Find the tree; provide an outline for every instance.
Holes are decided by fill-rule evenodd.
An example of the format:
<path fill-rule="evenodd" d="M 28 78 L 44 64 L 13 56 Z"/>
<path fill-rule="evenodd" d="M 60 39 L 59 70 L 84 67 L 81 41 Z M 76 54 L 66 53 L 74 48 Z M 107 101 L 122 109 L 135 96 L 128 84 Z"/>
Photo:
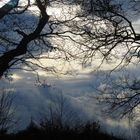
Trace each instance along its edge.
<path fill-rule="evenodd" d="M 87 63 L 92 63 L 93 61 L 97 61 L 96 57 L 100 58 L 99 67 L 104 62 L 111 62 L 117 60 L 113 69 L 121 68 L 133 62 L 137 63 L 137 59 L 139 63 L 139 57 L 140 51 L 139 47 L 140 41 L 140 35 L 135 29 L 133 25 L 133 21 L 129 18 L 130 12 L 125 6 L 126 3 L 122 1 L 108 0 L 75 0 L 71 1 L 65 0 L 58 1 L 60 0 L 39 0 L 23 2 L 24 1 L 17 0 L 15 4 L 11 6 L 7 5 L 1 8 L 2 12 L 0 18 L 2 25 L 0 29 L 0 39 L 1 43 L 0 48 L 0 77 L 7 74 L 8 70 L 18 68 L 27 69 L 25 65 L 31 70 L 35 70 L 38 68 L 45 70 L 55 71 L 54 67 L 43 66 L 39 60 L 44 59 L 53 59 L 58 61 L 62 60 L 70 62 L 72 60 L 76 60 L 80 61 L 83 65 Z M 132 17 L 136 16 L 137 18 L 138 6 L 140 5 L 139 1 L 130 0 L 128 6 L 131 11 Z M 56 4 L 57 5 L 61 6 L 60 15 L 48 15 L 48 8 L 55 8 Z"/>
<path fill-rule="evenodd" d="M 113 2 L 113 0 L 90 0 L 86 1 L 84 0 L 70 1 L 64 0 L 62 1 L 36 0 L 33 2 L 28 1 L 24 1 L 14 0 L 16 1 L 11 1 L 5 5 L 0 9 L 2 11 L 0 20 L 2 25 L 0 31 L 1 46 L 0 65 L 0 76 L 3 76 L 10 69 L 21 68 L 21 63 L 23 69 L 23 64 L 29 67 L 34 71 L 37 67 L 41 68 L 45 70 L 54 70 L 53 67 L 42 66 L 38 61 L 41 59 L 57 59 L 66 61 L 70 61 L 72 59 L 78 59 L 83 64 L 88 63 L 93 61 L 97 53 L 102 58 L 102 62 L 105 60 L 109 61 L 109 60 L 117 57 L 121 57 L 120 61 L 121 65 L 125 58 L 126 61 L 127 59 L 127 63 L 131 61 L 132 57 L 137 53 L 137 57 L 139 55 L 139 51 L 138 47 L 139 43 L 139 34 L 136 33 L 132 25 L 132 23 L 125 15 L 127 11 L 124 12 L 122 6 L 121 2 Z M 61 11 L 64 14 L 61 14 L 58 19 L 57 15 L 53 15 L 49 16 L 48 12 L 48 8 L 55 6 L 57 4 L 62 6 Z M 123 45 L 125 52 L 126 53 L 122 56 L 114 53 L 117 49 L 121 47 Z M 67 11 L 65 15 L 64 9 L 67 7 L 72 10 Z M 74 43 L 69 46 L 70 41 Z M 32 59 L 36 60 L 36 62 L 30 60 Z M 33 10 L 34 7 L 37 10 Z M 35 13 L 33 16 L 33 11 Z M 130 44 L 135 44 L 134 46 Z"/>
<path fill-rule="evenodd" d="M 98 20 L 95 19 L 96 23 L 97 24 L 93 34 L 90 29 L 89 35 L 94 42 L 94 47 L 89 48 L 89 52 L 94 56 L 97 52 L 101 53 L 102 61 L 101 65 L 104 61 L 111 62 L 112 60 L 116 60 L 119 61 L 117 65 L 115 65 L 114 69 L 115 69 L 122 66 L 127 65 L 134 61 L 134 57 L 139 57 L 139 45 L 140 35 L 135 30 L 132 22 L 127 15 L 129 14 L 130 16 L 130 11 L 127 10 L 129 9 L 125 9 L 124 6 L 125 3 L 118 1 L 118 4 L 116 1 L 110 0 L 101 0 L 97 1 L 91 0 L 89 6 L 85 6 L 85 13 L 89 12 L 90 13 L 97 17 Z M 129 1 L 129 3 L 128 7 L 132 10 L 131 12 L 133 16 L 138 16 L 136 15 L 135 15 L 137 11 L 133 9 L 136 5 L 135 4 L 139 5 L 139 2 L 133 1 Z M 97 26 L 100 22 L 102 26 Z"/>
<path fill-rule="evenodd" d="M 138 1 L 129 1 L 129 5 L 127 5 L 131 10 L 131 12 L 125 7 L 122 1 L 115 2 L 112 0 L 99 0 L 97 1 L 91 0 L 90 3 L 88 1 L 89 6 L 86 6 L 86 0 L 83 6 L 84 10 L 84 14 L 91 13 L 95 18 L 94 23 L 96 22 L 95 30 L 92 31 L 91 29 L 88 30 L 89 34 L 88 35 L 94 43 L 94 46 L 88 49 L 89 53 L 86 59 L 90 59 L 98 53 L 102 59 L 101 64 L 106 61 L 110 63 L 116 60 L 115 65 L 116 64 L 112 70 L 117 70 L 115 69 L 123 68 L 130 64 L 135 64 L 139 63 L 139 56 L 140 52 L 139 48 L 140 40 L 140 35 L 134 27 L 133 22 L 134 18 L 132 19 L 128 16 L 132 16 L 137 18 L 138 14 L 138 9 L 140 2 Z M 102 93 L 97 97 L 101 103 L 107 103 L 105 111 L 112 115 L 120 118 L 128 116 L 132 119 L 133 118 L 139 116 L 139 108 L 140 102 L 139 98 L 140 90 L 140 82 L 139 78 L 133 79 L 135 77 L 123 77 L 121 79 L 112 81 L 110 85 L 104 85 L 103 89 L 98 89 L 98 93 Z M 100 26 L 98 25 L 100 22 Z"/>
<path fill-rule="evenodd" d="M 101 104 L 101 105 L 105 105 L 106 103 L 106 107 L 102 107 L 104 108 L 103 110 L 109 115 L 120 119 L 121 118 L 126 117 L 130 119 L 130 120 L 135 119 L 139 116 L 140 97 L 140 80 L 137 78 L 131 78 L 127 75 L 115 80 L 112 83 L 108 84 L 102 84 L 98 89 L 98 93 L 99 95 L 97 97 L 99 100 Z"/>
<path fill-rule="evenodd" d="M 113 5 L 111 0 L 102 0 L 104 1 L 99 1 L 96 3 L 92 3 L 97 6 L 93 9 L 92 10 L 96 13 L 97 11 L 97 16 L 101 18 L 104 23 L 105 21 L 105 27 L 97 32 L 95 38 L 97 39 L 98 43 L 96 49 L 95 47 L 95 52 L 100 51 L 103 57 L 102 58 L 102 62 L 106 61 L 110 62 L 115 59 L 115 60 L 119 61 L 117 65 L 112 69 L 114 70 L 120 68 L 124 68 L 124 66 L 126 66 L 130 64 L 138 64 L 139 62 L 139 56 L 140 52 L 139 47 L 140 39 L 140 35 L 135 28 L 134 29 L 133 22 L 134 18 L 130 19 L 129 15 L 131 14 L 136 17 L 138 16 L 138 9 L 140 2 L 138 1 L 130 1 L 129 5 L 131 9 L 131 12 L 124 8 L 123 3 L 119 5 Z M 101 103 L 105 103 L 108 104 L 106 107 L 105 111 L 110 114 L 114 116 L 116 116 L 120 118 L 124 117 L 129 116 L 130 119 L 138 117 L 139 113 L 139 108 L 140 102 L 139 98 L 140 88 L 140 82 L 139 78 L 130 77 L 126 76 L 126 78 L 123 74 L 122 78 L 113 81 L 112 81 L 110 85 L 106 84 L 100 87 L 103 89 L 98 89 L 98 93 L 101 93 L 99 97 L 97 97 Z"/>
<path fill-rule="evenodd" d="M 21 31 L 19 29 L 15 29 L 15 27 L 18 27 L 18 23 L 16 21 L 12 21 L 11 19 L 12 24 L 12 28 L 10 23 L 9 27 L 10 29 L 13 28 L 13 32 L 18 34 L 13 37 L 18 36 L 19 38 L 18 40 L 16 37 L 16 40 L 12 38 L 9 38 L 9 35 L 6 39 L 6 37 L 1 35 L 1 39 L 2 43 L 1 44 L 1 48 L 4 47 L 3 49 L 2 49 L 2 54 L 0 57 L 0 65 L 1 69 L 0 72 L 0 76 L 2 76 L 4 72 L 18 61 L 23 59 L 25 57 L 17 58 L 16 57 L 24 55 L 28 51 L 27 48 L 29 43 L 39 37 L 40 34 L 47 22 L 48 22 L 49 18 L 48 14 L 46 12 L 46 1 L 41 2 L 41 0 L 36 0 L 36 5 L 39 10 L 39 19 L 37 25 L 33 30 L 33 32 L 31 32 L 28 34 L 27 35 L 24 31 L 26 28 Z M 7 11 L 8 13 L 10 9 L 11 11 L 15 6 L 11 8 L 8 8 L 12 6 L 8 4 L 4 6 L 2 9 L 4 12 L 2 17 L 7 15 Z M 21 13 L 26 12 L 23 10 L 21 11 L 17 10 L 20 12 L 15 12 L 16 15 L 20 15 Z M 28 3 L 25 9 L 29 6 L 30 2 L 28 0 Z M 9 20 L 7 19 L 6 19 L 3 21 L 6 25 L 6 20 Z M 7 45 L 11 47 L 9 48 L 6 47 Z M 7 50 L 3 52 L 4 49 L 5 50 L 5 49 Z M 8 27 L 5 28 L 8 30 Z M 21 27 L 19 28 L 23 28 L 25 27 Z M 4 45 L 6 42 L 6 46 Z M 18 8 L 17 6 L 16 8 Z M 12 14 L 14 14 L 13 12 Z M 11 2 L 12 4 L 12 1 Z"/>
<path fill-rule="evenodd" d="M 84 121 L 81 121 L 80 116 L 77 112 L 77 110 L 74 110 L 72 106 L 67 102 L 67 98 L 65 97 L 61 91 L 58 91 L 57 95 L 54 97 L 50 97 L 50 104 L 49 104 L 47 109 L 45 108 L 47 110 L 42 110 L 41 114 L 43 115 L 41 123 L 41 127 L 45 129 L 46 128 L 51 130 L 52 129 L 59 129 L 59 130 L 63 129 L 81 127 L 84 123 Z"/>
<path fill-rule="evenodd" d="M 15 118 L 15 108 L 13 106 L 13 96 L 11 96 L 9 92 L 6 91 L 6 89 L 1 89 L 0 92 L 0 134 L 7 133 L 10 129 L 11 131 L 11 127 L 13 130 L 13 124 L 15 124 L 16 123 Z"/>
<path fill-rule="evenodd" d="M 16 7 L 17 7 L 18 3 L 18 0 L 11 0 L 11 1 L 7 3 L 2 7 L 0 9 L 0 19 L 7 15 L 10 11 Z"/>

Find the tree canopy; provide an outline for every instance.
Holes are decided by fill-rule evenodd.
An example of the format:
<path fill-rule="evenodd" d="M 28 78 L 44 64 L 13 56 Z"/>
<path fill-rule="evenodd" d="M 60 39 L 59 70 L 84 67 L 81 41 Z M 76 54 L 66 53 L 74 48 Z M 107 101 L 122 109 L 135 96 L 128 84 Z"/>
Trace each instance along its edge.
<path fill-rule="evenodd" d="M 84 1 L 86 0 L 69 1 L 65 0 L 61 1 L 38 0 L 32 1 L 17 0 L 13 1 L 11 0 L 2 7 L 0 8 L 1 12 L 0 18 L 1 22 L 0 35 L 1 44 L 0 49 L 0 77 L 7 73 L 10 69 L 14 68 L 18 68 L 25 65 L 33 69 L 33 64 L 36 68 L 37 66 L 45 70 L 51 70 L 46 66 L 42 66 L 38 63 L 31 62 L 30 59 L 33 59 L 39 61 L 39 59 L 59 59 L 69 61 L 72 59 L 79 59 L 82 64 L 88 63 L 93 61 L 97 55 L 100 57 L 102 64 L 105 61 L 109 61 L 114 59 L 119 58 L 119 63 L 117 63 L 115 68 L 119 67 L 121 64 L 126 65 L 131 62 L 132 58 L 135 56 L 139 57 L 139 39 L 140 41 L 139 33 L 136 32 L 130 19 L 128 15 L 130 11 L 125 7 L 124 2 L 120 1 L 108 0 L 92 0 Z M 136 1 L 130 1 L 127 6 L 133 10 L 131 12 L 133 17 L 137 11 Z M 50 15 L 48 14 L 51 7 L 54 14 Z M 56 11 L 54 12 L 53 10 L 60 10 L 59 16 Z M 56 9 L 57 5 L 61 6 L 61 8 Z M 74 43 L 70 45 L 70 41 Z"/>

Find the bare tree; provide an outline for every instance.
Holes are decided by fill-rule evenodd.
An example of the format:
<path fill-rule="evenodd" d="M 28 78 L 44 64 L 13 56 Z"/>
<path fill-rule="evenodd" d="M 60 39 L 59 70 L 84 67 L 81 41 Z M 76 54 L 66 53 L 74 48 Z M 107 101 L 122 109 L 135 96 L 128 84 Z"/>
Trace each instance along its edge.
<path fill-rule="evenodd" d="M 4 5 L 4 6 L 0 8 L 0 19 L 7 15 L 10 11 L 16 7 L 17 7 L 18 3 L 19 0 L 13 0 L 15 1 L 12 0 L 10 1 Z"/>
<path fill-rule="evenodd" d="M 0 133 L 5 133 L 11 129 L 12 128 L 13 130 L 14 126 L 12 125 L 16 123 L 14 115 L 15 115 L 15 108 L 13 106 L 13 96 L 10 95 L 9 91 L 4 90 L 6 89 L 1 89 L 0 92 Z"/>
<path fill-rule="evenodd" d="M 15 57 L 21 56 L 27 53 L 27 48 L 29 43 L 39 37 L 40 34 L 47 22 L 48 22 L 49 18 L 48 14 L 46 12 L 46 2 L 44 1 L 36 0 L 35 6 L 36 5 L 39 11 L 39 17 L 37 23 L 35 27 L 30 33 L 26 34 L 24 31 L 24 28 L 23 30 L 21 29 L 25 27 L 19 27 L 19 30 L 18 28 L 16 29 L 15 27 L 18 27 L 18 23 L 16 23 L 16 21 L 11 20 L 12 24 L 9 25 L 9 30 L 6 26 L 6 31 L 4 32 L 9 32 L 9 34 L 10 36 L 10 31 L 12 28 L 14 33 L 14 38 L 9 37 L 8 35 L 7 37 L 2 35 L 1 36 L 1 48 L 4 47 L 4 51 L 6 49 L 6 51 L 3 52 L 3 51 L 1 52 L 0 61 L 0 68 L 1 66 L 0 72 L 0 76 L 2 76 L 4 72 L 18 61 L 23 59 L 23 57 L 19 58 L 17 58 Z M 12 14 L 16 14 L 17 16 L 26 11 L 22 10 L 22 12 L 21 13 L 18 9 L 19 12 L 11 13 Z M 6 6 L 1 8 L 7 9 L 3 11 L 9 12 L 9 11 Z M 4 19 L 3 22 L 4 23 L 6 24 L 8 19 Z M 30 4 L 29 0 L 27 4 L 28 5 Z M 5 17 L 7 14 L 4 13 Z M 17 9 L 19 8 L 17 7 L 16 7 Z M 3 27 L 2 30 L 4 30 Z M 16 37 L 16 39 L 14 39 L 15 37 Z M 6 45 L 3 44 L 7 43 L 6 44 Z M 6 47 L 9 46 L 11 47 Z M 29 6 L 25 6 L 27 7 Z M 15 36 L 19 36 L 17 37 Z M 32 55 L 31 53 L 30 55 Z M 19 40 L 18 38 L 19 37 Z"/>
<path fill-rule="evenodd" d="M 113 60 L 119 60 L 119 61 L 114 68 L 115 69 L 122 66 L 130 64 L 133 60 L 134 57 L 139 57 L 139 45 L 140 35 L 135 30 L 132 22 L 129 16 L 127 16 L 128 14 L 133 13 L 131 16 L 136 16 L 132 7 L 132 5 L 133 7 L 135 2 L 133 1 L 129 2 L 129 4 L 124 9 L 124 3 L 121 1 L 115 2 L 117 1 L 107 0 L 101 0 L 97 1 L 95 0 L 91 0 L 90 3 L 88 1 L 89 6 L 83 5 L 85 9 L 84 11 L 86 15 L 89 11 L 89 13 L 94 15 L 94 17 L 96 16 L 93 21 L 97 23 L 96 24 L 94 31 L 90 29 L 88 35 L 93 41 L 94 45 L 88 49 L 89 53 L 93 55 L 94 57 L 96 53 L 100 53 L 102 55 L 100 55 L 102 59 L 102 64 L 105 60 L 106 62 L 110 62 Z M 126 8 L 131 8 L 131 11 L 130 11 Z M 136 4 L 139 5 L 139 3 Z M 92 56 L 88 57 L 91 58 L 91 57 Z"/>
<path fill-rule="evenodd" d="M 48 127 L 60 129 L 67 128 L 67 127 L 72 128 L 80 126 L 82 123 L 80 117 L 80 116 L 77 112 L 75 108 L 75 110 L 70 106 L 72 105 L 68 104 L 67 99 L 61 92 L 55 97 L 52 97 L 51 101 L 49 102 L 52 102 L 48 105 L 47 109 L 48 109 L 47 111 L 43 110 L 41 111 L 45 111 L 43 113 L 43 117 L 41 118 L 43 118 L 41 122 L 41 127 L 42 127 L 46 128 L 44 127 L 50 128 Z"/>
<path fill-rule="evenodd" d="M 139 56 L 140 52 L 139 48 L 140 40 L 140 35 L 135 28 L 132 21 L 139 17 L 138 13 L 138 9 L 140 2 L 138 1 L 129 1 L 129 4 L 127 5 L 121 1 L 105 0 L 91 0 L 87 2 L 83 0 L 83 11 L 82 16 L 87 16 L 92 22 L 92 28 L 87 23 L 86 29 L 86 33 L 82 36 L 86 36 L 91 39 L 88 40 L 86 37 L 86 43 L 92 44 L 90 48 L 88 45 L 85 55 L 85 62 L 89 61 L 93 61 L 96 54 L 100 56 L 101 62 L 99 66 L 105 62 L 114 63 L 114 60 L 118 61 L 112 69 L 113 70 L 120 68 L 125 68 L 123 67 L 132 64 L 139 64 Z M 110 113 L 112 112 L 112 115 L 121 117 L 128 116 L 132 118 L 135 116 L 139 115 L 139 109 L 140 101 L 139 97 L 140 85 L 139 78 L 134 79 L 129 77 L 125 77 L 115 81 L 111 81 L 111 84 L 109 85 L 106 84 L 103 89 L 98 92 L 102 95 L 98 97 L 101 101 L 108 104 L 106 107 L 106 111 Z M 130 7 L 131 11 L 127 9 Z"/>
<path fill-rule="evenodd" d="M 42 59 L 51 59 L 69 61 L 74 59 L 78 59 L 82 64 L 88 63 L 94 61 L 97 55 L 101 58 L 102 62 L 107 61 L 114 59 L 119 58 L 120 62 L 116 67 L 120 66 L 124 62 L 126 64 L 130 63 L 133 56 L 139 56 L 139 34 L 135 31 L 131 21 L 127 17 L 127 11 L 123 9 L 123 5 L 120 1 L 116 2 L 112 0 L 87 0 L 70 1 L 64 0 L 62 1 L 36 0 L 33 2 L 27 1 L 26 3 L 18 0 L 13 4 L 11 6 L 12 0 L 10 3 L 10 9 L 8 4 L 4 5 L 1 9 L 3 11 L 0 19 L 2 25 L 0 31 L 1 48 L 0 63 L 0 76 L 4 75 L 10 69 L 21 68 L 26 69 L 25 65 L 34 71 L 38 67 L 44 70 L 54 70 L 54 67 L 43 66 L 39 60 Z M 60 5 L 62 7 L 61 9 L 60 16 L 54 15 L 48 16 L 48 8 L 54 8 L 56 4 Z M 123 45 L 124 54 L 117 53 Z M 65 12 L 66 7 L 69 9 Z M 70 45 L 70 41 L 74 43 Z M 36 61 L 31 61 L 32 58 Z"/>
<path fill-rule="evenodd" d="M 113 81 L 109 84 L 103 84 L 99 86 L 97 93 L 99 94 L 95 97 L 99 100 L 100 105 L 104 106 L 103 107 L 103 111 L 105 111 L 108 115 L 119 118 L 119 119 L 125 117 L 129 118 L 130 120 L 132 119 L 136 119 L 139 115 L 140 97 L 140 80 L 137 78 L 131 78 L 127 75 Z"/>
<path fill-rule="evenodd" d="M 138 63 L 139 61 L 140 51 L 139 47 L 140 43 L 140 35 L 135 29 L 133 23 L 132 18 L 128 16 L 131 13 L 133 17 L 138 15 L 138 7 L 140 4 L 138 1 L 132 0 L 129 1 L 128 5 L 122 1 L 108 0 L 75 0 L 71 1 L 65 0 L 60 1 L 48 0 L 36 0 L 33 2 L 28 1 L 23 3 L 19 0 L 17 0 L 15 4 L 10 7 L 6 5 L 0 9 L 3 11 L 0 17 L 1 22 L 0 31 L 0 77 L 7 73 L 9 69 L 13 69 L 18 68 L 27 69 L 26 67 L 30 68 L 30 70 L 35 70 L 38 68 L 45 70 L 55 71 L 54 67 L 48 67 L 48 64 L 42 65 L 40 60 L 43 59 L 47 60 L 49 59 L 53 59 L 58 61 L 62 60 L 70 62 L 72 60 L 78 60 L 81 64 L 92 63 L 93 61 L 97 61 L 97 56 L 101 61 L 99 65 L 100 67 L 103 62 L 110 62 L 118 60 L 113 69 L 121 68 L 131 63 Z M 139 104 L 138 95 L 136 90 L 133 90 L 132 95 L 127 94 L 123 101 L 122 98 L 118 98 L 120 102 L 118 103 L 122 106 L 121 102 L 127 101 L 126 108 L 128 109 L 125 114 L 134 108 Z M 56 8 L 57 3 L 61 8 L 59 16 L 55 15 L 49 15 L 48 8 Z M 133 105 L 128 103 L 133 100 Z M 129 87 L 130 91 L 132 91 L 130 85 Z M 128 6 L 130 10 L 132 11 L 128 10 Z M 115 96 L 115 94 L 110 94 Z"/>

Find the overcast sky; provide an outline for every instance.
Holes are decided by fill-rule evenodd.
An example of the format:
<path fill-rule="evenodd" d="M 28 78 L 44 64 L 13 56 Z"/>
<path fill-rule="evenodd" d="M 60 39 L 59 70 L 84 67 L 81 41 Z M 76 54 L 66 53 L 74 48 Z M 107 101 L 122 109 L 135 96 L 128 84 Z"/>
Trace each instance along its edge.
<path fill-rule="evenodd" d="M 31 72 L 19 71 L 14 72 L 13 79 L 11 82 L 5 80 L 1 80 L 0 83 L 0 87 L 2 88 L 4 87 L 12 90 L 16 98 L 15 99 L 15 103 L 17 106 L 18 111 L 17 112 L 17 116 L 21 118 L 21 122 L 25 121 L 27 123 L 23 123 L 26 124 L 29 122 L 31 117 L 38 116 L 41 109 L 48 105 L 49 101 L 48 100 L 48 96 L 46 96 L 46 94 L 48 95 L 52 94 L 53 97 L 61 92 L 62 92 L 64 96 L 68 99 L 69 99 L 69 107 L 71 107 L 75 110 L 79 111 L 80 117 L 86 119 L 84 118 L 90 119 L 94 118 L 97 120 L 103 121 L 101 120 L 105 118 L 101 118 L 101 110 L 96 101 L 90 97 L 96 92 L 95 88 L 105 83 L 107 71 L 103 70 L 98 72 L 93 73 L 92 71 L 90 72 L 81 71 L 80 74 L 72 76 L 62 77 L 57 77 L 54 75 L 41 75 L 40 78 L 41 83 L 47 84 L 46 85 L 45 87 L 41 86 L 39 86 L 40 83 L 36 82 L 37 76 L 33 73 Z M 111 127 L 112 131 L 116 131 L 112 128 L 114 128 L 116 124 L 116 127 L 123 125 L 118 123 L 117 124 L 112 120 L 108 118 L 106 118 L 106 120 L 106 124 Z M 136 76 L 139 75 L 139 67 L 134 67 L 130 65 L 128 69 L 131 73 L 132 75 L 136 74 Z M 139 20 L 138 18 L 135 22 L 135 28 L 138 28 Z M 1 0 L 0 3 L 1 4 L 8 1 L 9 0 Z M 123 126 L 126 128 L 127 124 L 124 122 Z M 50 101 L 53 98 L 49 98 Z"/>

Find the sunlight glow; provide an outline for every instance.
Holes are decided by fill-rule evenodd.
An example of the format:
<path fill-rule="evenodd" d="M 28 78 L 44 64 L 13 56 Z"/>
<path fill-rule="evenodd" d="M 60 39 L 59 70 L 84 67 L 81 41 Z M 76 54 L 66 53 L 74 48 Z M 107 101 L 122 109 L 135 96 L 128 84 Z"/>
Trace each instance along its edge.
<path fill-rule="evenodd" d="M 14 81 L 17 81 L 22 79 L 22 77 L 16 74 L 14 74 L 11 76 Z"/>

